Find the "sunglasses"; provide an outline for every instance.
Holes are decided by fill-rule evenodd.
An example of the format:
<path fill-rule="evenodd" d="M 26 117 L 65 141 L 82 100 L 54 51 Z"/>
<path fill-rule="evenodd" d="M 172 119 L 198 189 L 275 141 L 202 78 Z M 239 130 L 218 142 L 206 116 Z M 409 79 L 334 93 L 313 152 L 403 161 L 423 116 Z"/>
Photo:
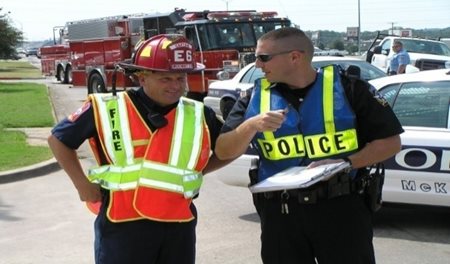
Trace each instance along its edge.
<path fill-rule="evenodd" d="M 273 57 L 277 56 L 278 55 L 286 54 L 297 50 L 287 50 L 289 51 L 284 51 L 276 53 L 270 54 L 260 54 L 255 56 L 257 60 L 258 60 L 265 63 L 273 59 Z M 304 51 L 299 51 L 302 52 Z"/>

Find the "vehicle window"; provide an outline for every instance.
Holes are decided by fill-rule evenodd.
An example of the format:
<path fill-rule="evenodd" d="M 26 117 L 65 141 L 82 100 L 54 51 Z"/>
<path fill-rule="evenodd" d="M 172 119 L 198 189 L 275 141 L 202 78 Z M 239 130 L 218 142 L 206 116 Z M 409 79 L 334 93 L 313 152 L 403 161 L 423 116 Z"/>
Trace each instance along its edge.
<path fill-rule="evenodd" d="M 255 80 L 259 78 L 264 77 L 264 73 L 262 72 L 260 68 L 253 67 L 245 73 L 241 80 L 241 83 L 254 83 Z"/>
<path fill-rule="evenodd" d="M 364 61 L 334 61 L 336 62 L 330 61 L 313 61 L 312 63 L 313 67 L 318 68 L 324 67 L 331 64 L 340 65 L 345 71 L 350 65 L 354 65 L 359 67 L 361 71 L 360 74 L 361 79 L 367 80 L 368 81 L 373 79 L 383 77 L 387 75 L 384 72 L 380 70 L 376 67 Z"/>
<path fill-rule="evenodd" d="M 403 39 L 401 40 L 406 50 L 409 52 L 423 53 L 440 55 L 449 56 L 450 54 L 450 49 L 443 43 L 423 40 L 411 39 Z"/>
<path fill-rule="evenodd" d="M 418 126 L 429 127 L 448 128 L 450 95 L 450 82 L 446 81 L 442 82 L 421 82 L 404 84 L 400 89 L 394 103 L 393 110 L 403 126 Z M 392 96 L 393 91 L 387 91 L 384 96 L 387 97 Z"/>
<path fill-rule="evenodd" d="M 389 54 L 391 50 L 390 45 L 391 45 L 391 41 L 392 40 L 388 39 L 386 41 L 382 43 L 382 50 L 384 50 L 388 53 L 386 54 Z"/>
<path fill-rule="evenodd" d="M 395 85 L 391 85 L 387 86 L 380 91 L 380 92 L 387 101 L 391 107 L 393 106 L 395 98 L 397 96 L 400 85 L 398 84 L 393 84 Z"/>

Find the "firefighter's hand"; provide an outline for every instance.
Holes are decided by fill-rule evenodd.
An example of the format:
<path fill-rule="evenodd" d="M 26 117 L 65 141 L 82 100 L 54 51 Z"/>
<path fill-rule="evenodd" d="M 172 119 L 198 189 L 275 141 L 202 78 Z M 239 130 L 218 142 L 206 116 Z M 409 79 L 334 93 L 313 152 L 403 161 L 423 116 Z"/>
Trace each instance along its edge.
<path fill-rule="evenodd" d="M 97 202 L 101 201 L 101 195 L 100 186 L 97 184 L 89 182 L 87 182 L 81 186 L 77 187 L 78 193 L 81 201 L 88 202 Z"/>
<path fill-rule="evenodd" d="M 272 131 L 273 132 L 280 128 L 283 122 L 285 121 L 286 117 L 286 110 L 274 110 L 276 111 L 272 111 L 266 112 L 254 117 L 253 127 L 259 132 L 270 131 Z"/>

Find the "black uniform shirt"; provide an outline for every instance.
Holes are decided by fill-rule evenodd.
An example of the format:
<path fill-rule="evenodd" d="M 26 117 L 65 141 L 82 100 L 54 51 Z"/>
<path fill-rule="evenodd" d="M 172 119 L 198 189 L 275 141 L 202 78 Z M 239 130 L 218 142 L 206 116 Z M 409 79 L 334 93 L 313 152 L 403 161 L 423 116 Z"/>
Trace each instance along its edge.
<path fill-rule="evenodd" d="M 87 139 L 93 137 L 98 141 L 98 137 L 95 125 L 94 115 L 92 106 L 90 102 L 86 102 L 79 110 L 63 120 L 54 127 L 52 131 L 52 134 L 68 147 L 72 149 L 76 149 Z M 178 103 L 165 107 L 161 107 L 145 94 L 142 88 L 135 90 L 127 90 L 128 94 L 143 118 L 153 132 L 156 128 L 150 121 L 148 117 L 150 115 L 159 114 L 163 116 L 176 107 Z M 215 142 L 220 132 L 222 124 L 220 120 L 216 116 L 214 112 L 211 108 L 204 106 L 204 112 L 206 121 L 210 134 L 212 151 L 214 150 Z"/>
<path fill-rule="evenodd" d="M 364 81 L 360 80 L 356 80 L 352 94 L 352 91 L 349 78 L 342 77 L 342 82 L 348 99 L 356 116 L 356 126 L 358 138 L 358 143 L 361 148 L 373 140 L 385 138 L 402 133 L 403 129 L 397 118 L 390 107 L 387 102 L 371 85 Z M 234 106 L 226 120 L 221 132 L 224 133 L 232 130 L 238 127 L 245 120 L 244 115 L 250 99 L 250 93 L 245 97 L 240 98 Z M 273 84 L 271 89 L 275 89 L 281 93 L 283 97 L 297 109 L 300 105 L 303 99 L 314 84 L 314 82 L 307 87 L 300 89 L 291 89 L 285 84 L 279 83 Z"/>

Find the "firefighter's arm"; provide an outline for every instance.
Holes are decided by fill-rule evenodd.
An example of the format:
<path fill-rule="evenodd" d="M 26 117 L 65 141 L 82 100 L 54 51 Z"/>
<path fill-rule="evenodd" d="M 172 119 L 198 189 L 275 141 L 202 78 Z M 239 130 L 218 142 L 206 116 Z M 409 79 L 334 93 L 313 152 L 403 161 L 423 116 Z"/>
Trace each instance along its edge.
<path fill-rule="evenodd" d="M 205 175 L 221 168 L 227 165 L 233 161 L 233 159 L 227 160 L 222 160 L 218 159 L 216 155 L 214 153 L 210 158 L 207 165 L 202 172 Z"/>
<path fill-rule="evenodd" d="M 67 173 L 78 192 L 80 197 L 80 201 L 96 202 L 101 200 L 101 195 L 99 185 L 90 182 L 86 176 L 77 155 L 76 151 L 70 148 L 65 145 L 53 135 L 48 136 L 48 143 L 53 153 L 55 158 L 58 162 L 62 169 Z"/>
<path fill-rule="evenodd" d="M 257 132 L 271 131 L 275 131 L 280 128 L 285 119 L 285 114 L 284 110 L 277 110 L 266 112 L 250 118 L 246 120 L 235 129 L 231 131 L 221 134 L 216 141 L 215 153 L 219 159 L 224 160 L 234 159 L 238 157 L 246 151 L 251 141 Z"/>

